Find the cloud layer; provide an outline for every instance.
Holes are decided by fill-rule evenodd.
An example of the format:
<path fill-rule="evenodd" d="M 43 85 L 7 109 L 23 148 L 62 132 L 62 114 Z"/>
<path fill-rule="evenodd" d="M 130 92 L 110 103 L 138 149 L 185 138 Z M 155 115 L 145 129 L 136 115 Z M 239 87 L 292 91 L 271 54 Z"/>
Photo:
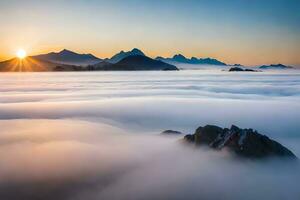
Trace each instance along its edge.
<path fill-rule="evenodd" d="M 277 140 L 294 151 L 295 155 L 300 156 L 299 120 L 300 116 L 300 75 L 268 73 L 254 74 L 231 74 L 211 72 L 182 71 L 169 73 L 163 72 L 84 73 L 41 74 L 37 73 L 27 74 L 0 74 L 1 87 L 0 104 L 0 199 L 73 199 L 77 200 L 92 199 L 220 199 L 297 199 L 300 195 L 297 185 L 300 179 L 299 165 L 277 160 L 269 160 L 264 162 L 238 161 L 227 152 L 214 152 L 204 148 L 197 149 L 185 145 L 179 137 L 166 137 L 158 134 L 164 129 L 174 129 L 191 134 L 199 125 L 212 124 L 229 127 L 232 123 L 245 128 L 253 128 Z"/>

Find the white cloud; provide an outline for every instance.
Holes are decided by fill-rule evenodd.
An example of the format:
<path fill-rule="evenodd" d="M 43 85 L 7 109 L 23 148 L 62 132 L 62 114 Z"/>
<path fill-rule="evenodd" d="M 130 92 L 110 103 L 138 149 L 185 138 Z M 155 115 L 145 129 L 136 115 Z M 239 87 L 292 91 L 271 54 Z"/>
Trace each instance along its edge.
<path fill-rule="evenodd" d="M 0 125 L 1 129 L 0 140 L 0 198 L 13 199 L 126 199 L 217 199 L 295 199 L 300 196 L 298 185 L 300 177 L 298 165 L 272 160 L 262 163 L 250 161 L 237 161 L 226 152 L 215 152 L 205 149 L 195 149 L 181 144 L 181 137 L 165 137 L 157 134 L 166 129 L 173 129 L 191 133 L 200 125 L 213 124 L 225 127 L 235 124 L 243 128 L 253 128 L 277 140 L 291 149 L 299 156 L 300 152 L 299 122 L 300 114 L 300 83 L 299 74 L 274 74 L 270 73 L 248 74 L 231 74 L 220 72 L 183 71 L 179 72 L 141 72 L 66 73 L 26 74 L 0 74 Z"/>

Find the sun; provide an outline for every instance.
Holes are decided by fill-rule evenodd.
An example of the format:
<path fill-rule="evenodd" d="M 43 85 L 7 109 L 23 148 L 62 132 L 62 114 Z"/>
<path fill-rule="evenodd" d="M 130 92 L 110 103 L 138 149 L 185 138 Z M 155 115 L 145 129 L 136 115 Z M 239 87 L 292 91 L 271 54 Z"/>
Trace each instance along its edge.
<path fill-rule="evenodd" d="M 21 49 L 19 49 L 16 53 L 17 57 L 20 59 L 24 59 L 26 56 L 27 55 L 25 50 Z"/>

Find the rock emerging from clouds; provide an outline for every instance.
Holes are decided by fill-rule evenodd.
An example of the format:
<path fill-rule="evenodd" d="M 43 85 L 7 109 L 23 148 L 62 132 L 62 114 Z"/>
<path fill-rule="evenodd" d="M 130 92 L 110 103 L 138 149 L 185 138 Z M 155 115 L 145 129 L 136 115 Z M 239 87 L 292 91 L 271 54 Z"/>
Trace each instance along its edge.
<path fill-rule="evenodd" d="M 257 70 L 251 69 L 246 69 L 248 68 L 244 69 L 240 67 L 233 67 L 229 69 L 229 72 L 259 72 Z"/>
<path fill-rule="evenodd" d="M 197 128 L 194 134 L 190 135 L 187 135 L 183 138 L 187 141 L 196 145 L 205 145 L 217 150 L 225 148 L 235 153 L 240 156 L 248 158 L 255 158 L 278 157 L 283 157 L 296 159 L 296 156 L 288 149 L 279 143 L 257 132 L 252 129 L 240 129 L 239 127 L 232 125 L 230 129 L 226 128 L 221 128 L 217 126 L 211 125 L 205 125 L 207 126 Z"/>
<path fill-rule="evenodd" d="M 173 130 L 166 130 L 164 131 L 160 134 L 169 135 L 178 135 L 182 134 L 182 132 Z"/>

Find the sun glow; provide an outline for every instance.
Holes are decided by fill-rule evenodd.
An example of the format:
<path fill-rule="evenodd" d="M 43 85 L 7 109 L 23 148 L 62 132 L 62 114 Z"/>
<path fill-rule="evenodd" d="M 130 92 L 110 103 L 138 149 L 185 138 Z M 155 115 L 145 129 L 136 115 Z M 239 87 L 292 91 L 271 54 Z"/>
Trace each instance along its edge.
<path fill-rule="evenodd" d="M 20 59 L 24 59 L 26 56 L 27 55 L 25 50 L 21 49 L 19 49 L 16 53 L 17 57 Z"/>

